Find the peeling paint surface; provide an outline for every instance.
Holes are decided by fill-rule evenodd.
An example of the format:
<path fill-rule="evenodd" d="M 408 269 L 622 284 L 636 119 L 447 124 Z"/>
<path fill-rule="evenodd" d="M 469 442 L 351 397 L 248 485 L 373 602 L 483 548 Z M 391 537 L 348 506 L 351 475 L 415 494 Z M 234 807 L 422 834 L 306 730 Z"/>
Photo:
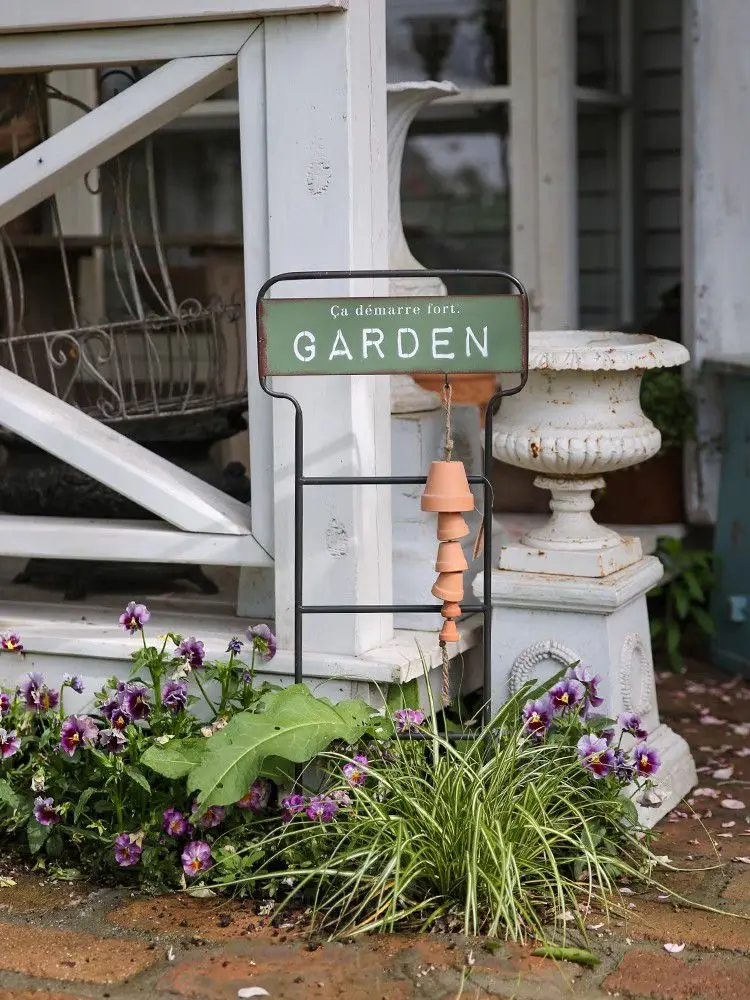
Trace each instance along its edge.
<path fill-rule="evenodd" d="M 326 548 L 329 554 L 334 558 L 342 558 L 347 554 L 349 545 L 349 538 L 345 526 L 333 515 L 331 515 L 326 533 Z"/>

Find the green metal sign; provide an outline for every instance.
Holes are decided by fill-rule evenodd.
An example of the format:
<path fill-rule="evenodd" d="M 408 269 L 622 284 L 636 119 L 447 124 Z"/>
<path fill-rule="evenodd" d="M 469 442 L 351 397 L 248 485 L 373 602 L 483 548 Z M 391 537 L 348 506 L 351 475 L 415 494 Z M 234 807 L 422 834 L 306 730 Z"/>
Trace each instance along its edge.
<path fill-rule="evenodd" d="M 260 304 L 259 357 L 261 375 L 342 375 L 404 373 L 521 373 L 523 369 L 523 297 L 519 295 L 474 295 L 438 297 L 263 299 Z"/>

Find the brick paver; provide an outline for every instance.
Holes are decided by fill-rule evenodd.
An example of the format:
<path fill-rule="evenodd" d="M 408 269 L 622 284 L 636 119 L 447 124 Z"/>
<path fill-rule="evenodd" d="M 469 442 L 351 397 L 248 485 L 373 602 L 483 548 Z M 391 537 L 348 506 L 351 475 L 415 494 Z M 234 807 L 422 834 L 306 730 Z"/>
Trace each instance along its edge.
<path fill-rule="evenodd" d="M 606 990 L 629 997 L 654 998 L 661 1000 L 744 1000 L 750 993 L 750 959 L 743 957 L 723 957 L 700 955 L 677 956 L 641 949 L 636 949 L 627 953 L 617 971 L 606 978 L 602 985 Z"/>
<path fill-rule="evenodd" d="M 91 934 L 6 923 L 0 923 L 0 970 L 19 973 L 40 978 L 65 982 L 75 981 L 101 984 L 121 982 L 155 964 L 161 957 L 153 947 L 139 941 L 117 942 Z"/>

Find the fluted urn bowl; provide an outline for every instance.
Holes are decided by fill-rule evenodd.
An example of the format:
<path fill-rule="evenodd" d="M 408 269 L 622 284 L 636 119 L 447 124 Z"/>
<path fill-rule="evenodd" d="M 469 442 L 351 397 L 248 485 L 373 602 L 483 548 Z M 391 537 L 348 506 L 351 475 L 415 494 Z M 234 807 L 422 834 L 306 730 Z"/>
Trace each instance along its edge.
<path fill-rule="evenodd" d="M 590 514 L 593 504 L 591 491 L 604 485 L 601 475 L 643 462 L 660 451 L 661 434 L 641 409 L 639 395 L 643 374 L 650 369 L 682 365 L 690 359 L 685 346 L 648 335 L 571 330 L 531 332 L 529 339 L 529 380 L 523 391 L 504 400 L 494 420 L 493 455 L 503 462 L 539 473 L 535 484 L 552 492 L 550 522 L 525 536 L 521 545 L 537 553 L 561 550 L 572 552 L 615 550 L 605 562 L 584 558 L 551 562 L 529 559 L 529 552 L 503 554 L 507 568 L 521 568 L 586 575 L 602 575 L 640 558 L 640 546 L 632 544 L 626 553 L 619 535 L 596 524 Z"/>

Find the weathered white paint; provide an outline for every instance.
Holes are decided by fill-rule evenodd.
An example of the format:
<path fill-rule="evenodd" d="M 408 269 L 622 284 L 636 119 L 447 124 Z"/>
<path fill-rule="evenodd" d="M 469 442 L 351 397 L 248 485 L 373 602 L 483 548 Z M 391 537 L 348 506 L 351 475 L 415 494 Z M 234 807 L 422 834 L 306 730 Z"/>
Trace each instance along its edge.
<path fill-rule="evenodd" d="M 102 200 L 99 188 L 99 171 L 92 171 L 86 178 L 80 177 L 72 184 L 57 191 L 55 197 L 62 233 L 68 236 L 88 235 L 99 236 L 103 233 Z M 96 323 L 105 315 L 103 259 L 103 247 L 95 247 L 90 255 L 82 256 L 77 263 L 77 278 L 75 291 L 79 316 L 83 322 Z M 47 74 L 48 85 L 61 93 L 69 96 L 92 108 L 99 103 L 97 71 L 91 69 L 64 69 Z M 49 132 L 53 136 L 83 116 L 86 112 L 67 101 L 51 96 L 47 102 L 47 117 Z"/>
<path fill-rule="evenodd" d="M 251 535 L 192 533 L 180 530 L 159 522 L 139 521 L 113 521 L 77 518 L 35 517 L 0 515 L 0 555 L 12 557 L 87 560 L 129 561 L 165 564 L 182 563 L 209 565 L 271 567 L 272 559 Z"/>
<path fill-rule="evenodd" d="M 387 211 L 384 0 L 354 5 L 345 17 L 269 19 L 265 27 L 270 272 L 293 270 L 387 267 Z M 387 488 L 318 487 L 306 490 L 304 562 L 307 600 L 370 604 L 391 603 L 391 529 Z M 305 461 L 308 475 L 388 473 L 390 443 L 389 386 L 387 377 L 274 378 L 274 389 L 291 391 L 300 401 L 306 416 Z M 276 624 L 282 647 L 291 648 L 293 589 L 293 414 L 291 404 L 278 400 L 274 405 Z M 357 653 L 382 644 L 392 637 L 392 616 L 372 614 L 305 618 L 305 650 Z M 375 290 L 371 282 L 328 284 L 298 282 L 277 290 L 276 295 L 367 294 Z"/>
<path fill-rule="evenodd" d="M 543 681 L 578 660 L 603 678 L 597 690 L 605 700 L 600 712 L 613 719 L 621 712 L 637 712 L 650 734 L 649 743 L 658 749 L 663 760 L 656 787 L 663 800 L 659 808 L 639 809 L 641 821 L 650 826 L 672 809 L 696 783 L 696 770 L 686 742 L 659 719 L 645 594 L 661 579 L 663 567 L 656 557 L 647 557 L 630 567 L 598 580 L 499 570 L 492 573 L 493 632 L 492 703 L 498 705 L 530 679 Z M 481 595 L 482 577 L 475 584 L 475 592 Z"/>
<path fill-rule="evenodd" d="M 0 424 L 97 480 L 184 531 L 239 535 L 250 534 L 250 511 L 248 507 L 10 371 L 0 366 Z"/>
<path fill-rule="evenodd" d="M 41 33 L 0 36 L 0 73 L 30 72 L 48 69 L 117 65 L 167 61 L 178 58 L 218 55 L 235 55 L 261 22 L 257 20 L 249 21 L 170 25 Z"/>
<path fill-rule="evenodd" d="M 273 429 L 274 409 L 270 397 L 259 387 L 258 370 L 255 295 L 270 273 L 269 253 L 268 175 L 266 141 L 265 54 L 265 34 L 262 26 L 241 49 L 238 58 L 243 225 L 243 248 L 246 320 L 250 454 L 250 468 L 253 534 L 268 552 L 274 552 L 274 478 Z"/>
<path fill-rule="evenodd" d="M 511 219 L 513 246 L 513 268 L 530 291 L 530 328 L 570 328 L 578 323 L 578 284 L 575 53 L 575 0 L 509 0 L 511 99 Z"/>
<path fill-rule="evenodd" d="M 0 10 L 0 34 L 11 32 L 26 32 L 132 26 L 154 24 L 179 24 L 198 21 L 215 21 L 303 13 L 326 12 L 340 12 L 348 7 L 348 0 L 228 0 L 129 0 L 126 8 L 110 2 L 103 3 L 99 0 L 39 0 L 30 3 L 25 0 L 3 0 Z"/>
<path fill-rule="evenodd" d="M 641 378 L 646 370 L 683 364 L 690 359 L 685 346 L 646 335 L 568 331 L 533 331 L 529 346 L 529 380 L 524 391 L 505 400 L 493 423 L 493 454 L 501 461 L 539 473 L 535 485 L 552 492 L 552 515 L 545 526 L 531 531 L 522 541 L 503 550 L 500 561 L 502 569 L 591 577 L 605 576 L 639 560 L 643 554 L 638 539 L 623 539 L 615 532 L 596 523 L 590 514 L 593 504 L 590 492 L 605 485 L 601 475 L 642 462 L 659 452 L 661 434 L 641 410 L 639 395 Z"/>
<path fill-rule="evenodd" d="M 82 674 L 89 693 L 113 675 L 128 678 L 137 639 L 124 633 L 118 623 L 119 611 L 92 608 L 88 605 L 4 602 L 0 619 L 0 631 L 11 627 L 22 635 L 26 652 L 24 658 L 5 655 L 0 658 L 0 684 L 12 687 L 26 671 L 38 669 L 51 679 L 60 679 L 63 673 Z M 305 654 L 305 678 L 316 693 L 337 699 L 362 696 L 381 706 L 383 684 L 402 683 L 425 676 L 419 650 L 430 668 L 434 689 L 439 690 L 442 658 L 436 635 L 401 630 L 388 642 L 357 657 L 312 651 Z M 204 643 L 208 658 L 224 658 L 229 637 L 242 634 L 247 626 L 259 620 L 204 613 L 179 612 L 168 601 L 150 602 L 152 614 L 148 635 L 158 635 L 168 628 L 182 635 L 198 635 Z M 258 682 L 290 683 L 293 676 L 292 651 L 280 648 L 274 658 L 263 666 Z M 475 615 L 458 623 L 461 638 L 456 651 L 462 658 L 478 645 L 482 621 Z M 475 689 L 481 681 L 481 670 L 468 670 L 460 660 L 453 664 L 453 680 L 465 679 L 464 691 Z M 326 685 L 340 684 L 338 691 Z"/>
<path fill-rule="evenodd" d="M 87 171 L 99 166 L 152 132 L 190 106 L 229 84 L 235 78 L 236 64 L 232 57 L 214 56 L 175 60 L 162 66 L 126 90 L 71 124 L 63 130 L 22 155 L 0 170 L 0 225 L 4 225 L 16 216 L 30 209 Z"/>
<path fill-rule="evenodd" d="M 750 284 L 747 277 L 747 262 L 750 255 L 750 194 L 746 166 L 750 157 L 750 62 L 747 55 L 750 44 L 750 6 L 742 0 L 725 0 L 720 5 L 703 0 L 684 0 L 683 149 L 683 336 L 691 351 L 696 375 L 707 358 L 718 360 L 747 353 L 750 340 Z M 716 519 L 721 457 L 717 445 L 722 428 L 718 385 L 708 377 L 697 378 L 699 448 L 690 455 L 687 500 L 690 521 L 708 524 Z"/>

